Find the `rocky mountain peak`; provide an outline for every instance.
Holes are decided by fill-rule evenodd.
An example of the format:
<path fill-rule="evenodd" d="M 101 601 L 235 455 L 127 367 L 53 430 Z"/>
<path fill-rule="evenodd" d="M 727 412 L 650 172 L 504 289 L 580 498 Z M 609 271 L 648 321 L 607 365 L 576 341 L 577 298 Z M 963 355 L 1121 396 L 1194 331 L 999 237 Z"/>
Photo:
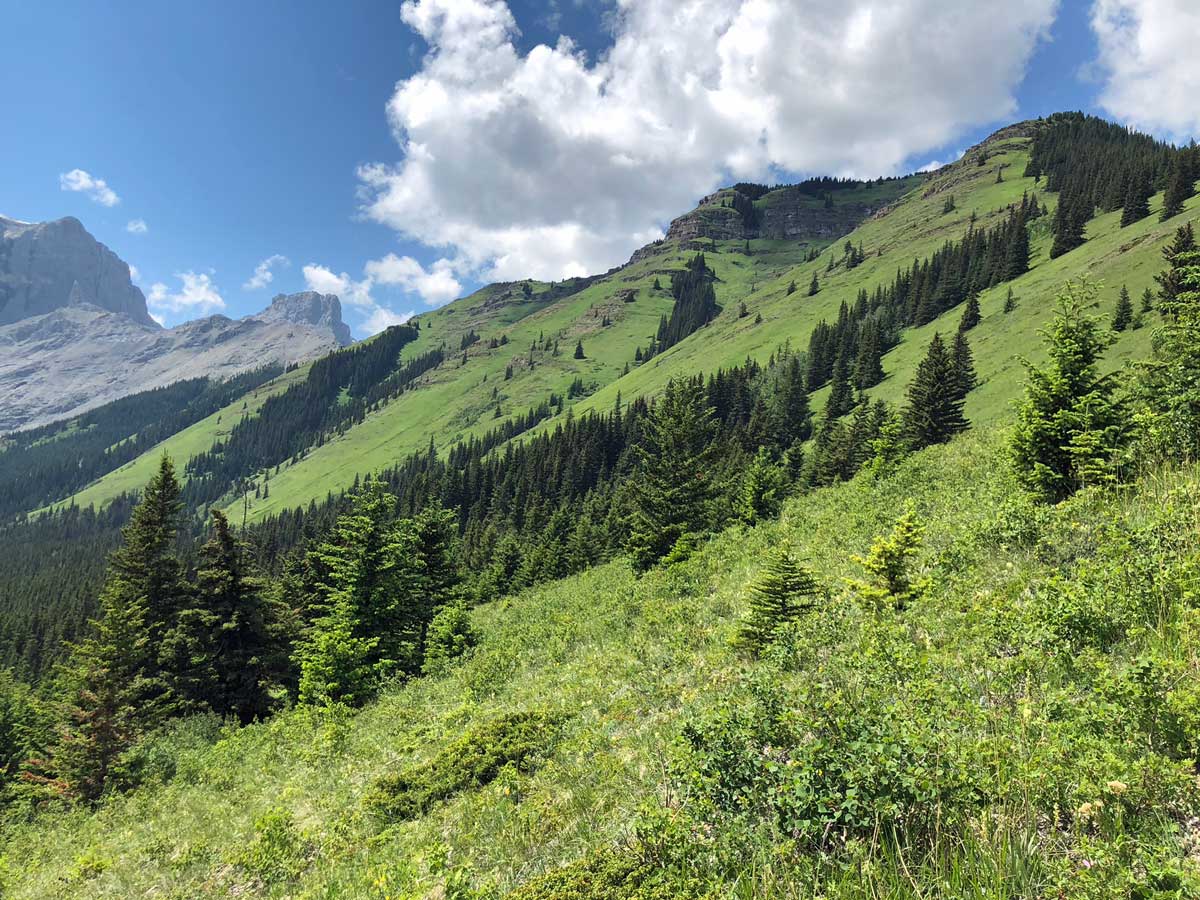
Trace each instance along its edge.
<path fill-rule="evenodd" d="M 91 305 L 110 312 L 124 314 L 138 324 L 154 328 L 159 327 L 149 316 L 144 295 L 132 282 L 128 265 L 90 234 L 78 219 L 70 216 L 40 224 L 0 217 L 0 326 L 72 306 Z"/>
<path fill-rule="evenodd" d="M 291 294 L 279 294 L 274 297 L 269 307 L 254 318 L 266 321 L 283 321 L 300 324 L 329 328 L 342 347 L 352 342 L 350 328 L 342 321 L 340 300 L 335 294 L 323 294 L 313 291 L 305 291 Z"/>

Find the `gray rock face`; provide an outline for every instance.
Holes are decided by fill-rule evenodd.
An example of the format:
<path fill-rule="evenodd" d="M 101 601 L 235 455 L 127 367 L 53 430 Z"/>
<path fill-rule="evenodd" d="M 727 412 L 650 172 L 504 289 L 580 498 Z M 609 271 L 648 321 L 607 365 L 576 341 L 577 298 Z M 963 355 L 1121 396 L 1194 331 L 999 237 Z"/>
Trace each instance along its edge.
<path fill-rule="evenodd" d="M 158 327 L 149 316 L 144 295 L 131 281 L 129 266 L 97 240 L 73 217 L 35 224 L 0 217 L 0 326 L 72 306 L 91 305 L 110 312 L 123 314 L 135 322 L 151 328 Z"/>
<path fill-rule="evenodd" d="M 329 328 L 342 345 L 349 344 L 352 339 L 349 327 L 342 321 L 340 301 L 336 295 L 319 293 L 314 291 L 306 291 L 288 295 L 279 294 L 274 297 L 269 307 L 254 317 L 262 321 L 279 321 L 312 326 Z"/>
<path fill-rule="evenodd" d="M 350 329 L 342 322 L 339 298 L 310 292 L 277 296 L 266 311 L 236 321 L 219 314 L 165 330 L 149 317 L 144 294 L 131 282 L 129 266 L 87 232 L 79 221 L 71 217 L 35 224 L 0 217 L 0 433 L 68 417 L 128 394 L 203 375 L 224 377 L 267 364 L 286 364 L 312 359 L 351 342 Z"/>

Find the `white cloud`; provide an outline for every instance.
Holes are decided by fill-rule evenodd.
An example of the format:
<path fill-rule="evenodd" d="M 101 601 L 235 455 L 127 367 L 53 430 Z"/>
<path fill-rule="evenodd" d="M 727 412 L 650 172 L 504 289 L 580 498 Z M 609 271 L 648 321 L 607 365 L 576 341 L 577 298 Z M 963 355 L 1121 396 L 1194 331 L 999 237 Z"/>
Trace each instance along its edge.
<path fill-rule="evenodd" d="M 1017 107 L 1013 94 L 1036 43 L 1053 21 L 1057 0 L 1018 0 L 1005 4 L 965 4 L 952 0 L 815 0 L 801 5 L 792 0 L 621 0 L 613 19 L 614 45 L 592 63 L 567 39 L 520 54 L 513 43 L 518 26 L 503 0 L 408 0 L 402 7 L 403 19 L 430 47 L 419 71 L 397 84 L 387 112 L 404 157 L 396 164 L 375 163 L 359 168 L 364 213 L 409 238 L 447 251 L 458 276 L 564 278 L 622 263 L 637 246 L 661 235 L 661 226 L 728 178 L 770 179 L 774 170 L 870 175 L 896 172 L 914 154 L 945 145 L 965 128 L 1011 116 Z"/>
<path fill-rule="evenodd" d="M 209 273 L 186 271 L 175 275 L 181 282 L 181 289 L 173 294 L 165 283 L 157 282 L 152 285 L 147 300 L 149 307 L 162 313 L 171 313 L 202 314 L 224 309 L 225 303 L 219 292 L 218 288 L 212 281 Z"/>
<path fill-rule="evenodd" d="M 138 218 L 129 221 L 126 226 L 126 231 L 132 234 L 144 234 L 148 232 L 148 227 L 144 219 Z"/>
<path fill-rule="evenodd" d="M 166 328 L 165 316 L 151 312 L 149 314 L 151 319 L 161 326 Z"/>
<path fill-rule="evenodd" d="M 371 294 L 372 283 L 369 277 L 356 282 L 347 273 L 335 274 L 330 268 L 313 263 L 304 266 L 302 270 L 308 289 L 322 293 L 336 294 L 342 302 L 359 308 L 374 309 L 377 305 Z"/>
<path fill-rule="evenodd" d="M 1200 31 L 1200 6 L 1193 0 L 1096 0 L 1091 10 L 1091 24 L 1096 36 L 1099 50 L 1095 68 L 1104 83 L 1099 102 L 1106 110 L 1127 124 L 1182 140 L 1200 134 L 1200 71 L 1194 63 L 1195 43 Z"/>
<path fill-rule="evenodd" d="M 375 334 L 391 326 L 405 323 L 412 317 L 413 313 L 397 314 L 384 307 L 377 307 L 370 316 L 362 323 L 361 328 L 369 335 Z"/>
<path fill-rule="evenodd" d="M 374 334 L 389 326 L 407 321 L 414 313 L 398 314 L 378 302 L 372 294 L 377 274 L 383 276 L 379 282 L 383 284 L 401 284 L 399 270 L 391 264 L 390 260 L 403 261 L 391 254 L 381 260 L 366 263 L 364 279 L 356 281 L 344 272 L 337 274 L 325 266 L 313 263 L 304 266 L 302 270 L 308 288 L 313 291 L 336 294 L 345 303 L 359 311 L 363 317 L 360 329 L 368 334 Z M 408 260 L 423 272 L 423 268 L 414 260 Z"/>
<path fill-rule="evenodd" d="M 246 290 L 256 290 L 264 287 L 273 281 L 274 276 L 273 269 L 277 267 L 286 267 L 290 265 L 290 261 L 286 256 L 275 254 L 260 261 L 256 266 L 253 275 L 241 286 Z"/>
<path fill-rule="evenodd" d="M 120 203 L 120 198 L 107 184 L 103 179 L 95 178 L 89 173 L 84 170 L 77 168 L 59 175 L 60 189 L 65 191 L 86 193 L 95 202 L 107 207 L 112 207 Z"/>
<path fill-rule="evenodd" d="M 131 282 L 136 282 L 140 281 L 141 274 L 139 269 L 134 264 L 128 264 Z"/>
<path fill-rule="evenodd" d="M 437 306 L 459 297 L 463 291 L 463 286 L 454 275 L 452 262 L 447 259 L 438 259 L 428 271 L 418 260 L 408 256 L 400 257 L 390 253 L 380 259 L 368 261 L 364 268 L 365 275 L 376 284 L 400 286 L 405 291 L 418 294 L 427 305 Z"/>

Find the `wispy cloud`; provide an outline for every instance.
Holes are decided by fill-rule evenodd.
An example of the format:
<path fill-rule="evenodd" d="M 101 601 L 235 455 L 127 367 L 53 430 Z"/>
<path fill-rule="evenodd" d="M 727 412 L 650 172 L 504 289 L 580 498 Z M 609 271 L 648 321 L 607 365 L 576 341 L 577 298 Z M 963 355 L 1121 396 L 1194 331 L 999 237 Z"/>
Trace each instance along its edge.
<path fill-rule="evenodd" d="M 132 234 L 144 234 L 148 232 L 148 226 L 144 219 L 136 218 L 128 222 L 126 226 L 126 231 Z"/>
<path fill-rule="evenodd" d="M 171 292 L 167 285 L 159 281 L 152 285 L 147 301 L 150 308 L 161 313 L 186 313 L 193 314 L 206 313 L 224 309 L 226 304 L 220 294 L 217 285 L 212 281 L 210 273 L 187 271 L 175 274 L 182 284 L 177 292 Z"/>
<path fill-rule="evenodd" d="M 77 168 L 59 175 L 60 189 L 64 191 L 85 193 L 95 202 L 107 207 L 112 207 L 120 203 L 120 198 L 113 189 L 109 187 L 104 180 L 93 176 L 85 170 Z"/>
<path fill-rule="evenodd" d="M 290 261 L 287 257 L 280 254 L 275 254 L 260 261 L 256 266 L 252 275 L 243 285 L 244 290 L 257 290 L 265 287 L 273 281 L 274 275 L 273 269 L 286 267 L 290 265 Z"/>

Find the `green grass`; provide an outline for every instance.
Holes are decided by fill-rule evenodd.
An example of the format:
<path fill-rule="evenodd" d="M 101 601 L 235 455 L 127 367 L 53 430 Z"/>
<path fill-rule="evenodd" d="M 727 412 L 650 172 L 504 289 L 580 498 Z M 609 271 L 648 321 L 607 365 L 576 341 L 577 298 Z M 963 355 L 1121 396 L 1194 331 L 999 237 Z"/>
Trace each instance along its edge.
<path fill-rule="evenodd" d="M 1185 766 L 1154 762 L 1144 737 L 1129 731 L 1107 685 L 1122 685 L 1133 659 L 1166 659 L 1178 664 L 1177 697 L 1195 696 L 1200 675 L 1200 626 L 1171 586 L 1194 580 L 1200 471 L 1158 473 L 1129 490 L 1087 493 L 1059 508 L 1038 511 L 1020 497 L 991 431 L 918 454 L 881 482 L 865 477 L 788 502 L 780 521 L 719 535 L 689 563 L 637 579 L 621 561 L 474 610 L 481 645 L 446 674 L 395 685 L 358 714 L 290 711 L 265 724 L 224 732 L 195 719 L 160 744 L 160 781 L 108 801 L 97 811 L 49 811 L 5 828 L 6 898 L 393 897 L 498 896 L 562 866 L 634 840 L 634 822 L 656 822 L 667 859 L 675 840 L 695 879 L 715 896 L 975 896 L 1128 896 L 1098 879 L 1135 877 L 1150 861 L 1195 873 L 1178 828 L 1196 811 Z M 684 727 L 750 704 L 755 684 L 776 683 L 799 714 L 824 704 L 803 687 L 827 682 L 847 690 L 903 657 L 912 668 L 889 692 L 979 751 L 972 774 L 995 786 L 995 798 L 971 824 L 944 822 L 928 850 L 868 835 L 814 856 L 768 830 L 720 819 L 711 841 L 690 825 L 681 837 L 669 824 L 680 816 L 705 816 L 699 795 L 684 803 L 679 773 L 692 768 L 678 739 Z M 530 711 L 562 723 L 537 767 L 511 767 L 442 792 L 424 815 L 389 825 L 374 814 L 368 799 L 397 772 L 431 774 L 503 718 Z M 792 662 L 750 662 L 730 647 L 766 549 L 790 540 L 832 593 L 824 609 L 806 624 Z M 910 498 L 928 529 L 920 566 L 934 586 L 893 626 L 864 618 L 842 579 L 860 575 L 850 556 L 864 553 Z M 1078 652 L 1054 636 L 1066 618 L 1061 598 L 1134 598 L 1142 568 L 1154 573 L 1149 591 L 1175 611 L 1125 619 L 1115 643 Z M 1089 798 L 1110 778 L 1129 783 L 1127 834 L 1047 827 L 1049 796 Z M 1143 533 L 1166 545 L 1137 542 L 1139 566 L 1127 566 L 1128 542 Z M 1156 810 L 1164 817 L 1162 829 L 1132 826 Z M 1080 869 L 1083 856 L 1103 861 L 1098 871 Z"/>

